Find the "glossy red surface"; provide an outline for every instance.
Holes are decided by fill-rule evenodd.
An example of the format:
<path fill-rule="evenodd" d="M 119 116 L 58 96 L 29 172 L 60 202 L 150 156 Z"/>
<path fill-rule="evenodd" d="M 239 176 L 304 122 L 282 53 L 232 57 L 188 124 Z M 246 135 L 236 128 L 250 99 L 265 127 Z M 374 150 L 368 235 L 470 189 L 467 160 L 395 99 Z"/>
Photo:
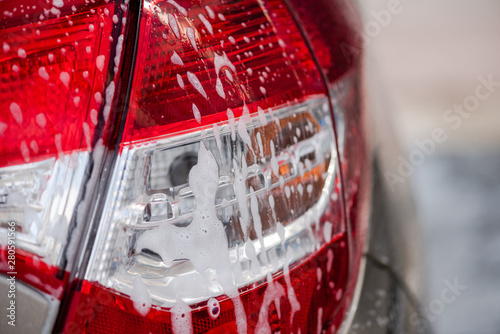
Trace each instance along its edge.
<path fill-rule="evenodd" d="M 360 31 L 361 21 L 354 1 L 348 0 L 317 0 L 313 1 L 303 0 L 287 0 L 290 2 L 302 28 L 311 44 L 320 65 L 324 72 L 329 83 L 334 83 L 341 80 L 350 70 L 359 69 L 363 49 L 362 41 L 358 32 Z"/>
<path fill-rule="evenodd" d="M 113 60 L 110 56 L 115 47 L 111 37 L 118 38 L 113 32 L 116 26 L 112 18 L 116 13 L 115 4 L 100 1 L 90 4 L 86 0 L 68 2 L 60 8 L 38 1 L 1 1 L 0 6 L 0 40 L 3 48 L 0 52 L 0 143 L 0 167 L 4 166 L 36 161 L 76 150 L 86 150 L 92 147 L 97 126 L 101 120 L 100 112 L 105 102 L 106 79 L 109 70 L 113 70 Z"/>
<path fill-rule="evenodd" d="M 68 274 L 53 266 L 48 265 L 35 255 L 18 248 L 15 249 L 15 257 L 13 261 L 9 257 L 9 251 L 7 246 L 0 246 L 0 273 L 10 277 L 11 275 L 35 288 L 56 298 L 61 299 L 64 291 L 64 287 L 67 282 Z"/>

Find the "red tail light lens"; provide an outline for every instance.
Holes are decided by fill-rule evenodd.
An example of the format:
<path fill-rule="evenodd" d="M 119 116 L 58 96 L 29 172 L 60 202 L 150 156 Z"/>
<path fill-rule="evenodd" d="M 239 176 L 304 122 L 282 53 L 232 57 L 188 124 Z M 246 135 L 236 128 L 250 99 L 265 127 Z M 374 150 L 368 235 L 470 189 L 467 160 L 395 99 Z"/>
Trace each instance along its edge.
<path fill-rule="evenodd" d="M 142 30 L 139 41 L 138 66 L 135 72 L 128 123 L 125 129 L 125 141 L 132 141 L 170 134 L 228 120 L 227 109 L 231 109 L 235 118 L 241 117 L 244 103 L 251 105 L 250 112 L 256 112 L 258 106 L 263 110 L 290 102 L 301 102 L 308 96 L 324 92 L 316 68 L 299 33 L 290 29 L 295 29 L 287 10 L 281 2 L 266 2 L 265 8 L 257 0 L 222 2 L 218 1 L 203 1 L 201 6 L 192 4 L 185 7 L 190 13 L 186 16 L 168 1 L 145 2 L 141 24 Z M 269 19 L 267 10 L 273 13 L 273 17 Z M 212 11 L 215 15 L 213 19 L 209 16 Z"/>
<path fill-rule="evenodd" d="M 15 165 L 19 163 L 38 161 L 77 150 L 86 150 L 92 147 L 95 129 L 99 121 L 99 112 L 106 101 L 106 79 L 109 69 L 113 69 L 112 49 L 117 41 L 117 35 L 112 33 L 116 27 L 112 18 L 116 14 L 115 4 L 102 1 L 98 4 L 89 5 L 84 1 L 73 1 L 61 7 L 41 8 L 38 1 L 24 2 L 21 6 L 18 2 L 4 1 L 0 7 L 3 16 L 0 37 L 3 42 L 3 50 L 0 54 L 1 78 L 0 109 L 4 111 L 0 116 L 2 131 L 0 139 L 0 166 Z"/>

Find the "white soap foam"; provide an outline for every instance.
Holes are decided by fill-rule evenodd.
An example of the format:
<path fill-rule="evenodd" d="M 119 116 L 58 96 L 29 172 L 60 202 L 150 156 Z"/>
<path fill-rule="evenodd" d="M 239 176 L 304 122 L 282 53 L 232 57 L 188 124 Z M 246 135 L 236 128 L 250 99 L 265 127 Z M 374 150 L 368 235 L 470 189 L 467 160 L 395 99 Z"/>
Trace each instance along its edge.
<path fill-rule="evenodd" d="M 294 318 L 294 314 L 301 309 L 300 303 L 298 300 L 291 281 L 289 267 L 290 262 L 293 254 L 293 249 L 288 247 L 286 254 L 285 262 L 283 270 L 286 286 L 288 300 L 291 306 L 290 325 L 292 328 Z M 280 236 L 282 241 L 282 245 L 284 245 L 284 230 L 283 233 L 283 237 Z M 281 224 L 278 225 L 282 226 Z"/>
<path fill-rule="evenodd" d="M 108 121 L 111 109 L 112 102 L 114 95 L 115 90 L 115 86 L 114 81 L 111 81 L 106 89 L 105 94 L 105 106 L 103 110 L 103 115 L 106 122 Z"/>
<path fill-rule="evenodd" d="M 209 273 L 215 271 L 217 282 L 225 293 L 232 299 L 234 305 L 238 331 L 246 334 L 246 317 L 234 279 L 225 229 L 223 223 L 218 219 L 214 203 L 219 181 L 219 170 L 216 159 L 201 141 L 198 155 L 198 163 L 191 170 L 189 174 L 189 184 L 196 201 L 196 209 L 193 214 L 192 221 L 188 226 L 182 227 L 169 224 L 162 224 L 156 228 L 147 231 L 140 236 L 137 242 L 137 251 L 147 248 L 159 254 L 167 266 L 172 265 L 173 261 L 179 259 L 187 259 L 192 263 L 196 271 L 205 277 L 208 283 L 213 277 Z"/>
<path fill-rule="evenodd" d="M 262 230 L 262 224 L 259 210 L 258 201 L 254 191 L 253 187 L 250 187 L 250 197 L 251 211 L 253 223 L 254 230 L 257 236 L 263 252 L 261 252 L 261 258 L 265 264 L 268 263 L 267 253 L 265 252 L 265 248 Z"/>
<path fill-rule="evenodd" d="M 254 275 L 258 275 L 260 271 L 260 263 L 258 259 L 254 244 L 253 243 L 249 238 L 244 244 L 244 248 L 245 254 L 248 259 L 250 259 L 251 265 L 251 273 Z"/>
<path fill-rule="evenodd" d="M 197 106 L 193 103 L 192 106 L 193 113 L 196 121 L 200 124 L 201 124 L 201 115 L 199 110 Z"/>
<path fill-rule="evenodd" d="M 63 71 L 63 72 L 60 73 L 59 78 L 62 83 L 68 88 L 69 88 L 70 75 L 68 73 Z"/>
<path fill-rule="evenodd" d="M 19 57 L 24 59 L 25 58 L 27 57 L 26 51 L 24 49 L 20 48 L 18 50 L 18 55 Z"/>
<path fill-rule="evenodd" d="M 231 132 L 231 137 L 234 142 L 236 140 L 235 123 L 235 119 L 234 114 L 231 109 L 228 108 L 227 110 L 227 114 L 228 120 L 230 126 Z"/>
<path fill-rule="evenodd" d="M 210 298 L 207 302 L 207 311 L 210 317 L 215 320 L 220 314 L 220 305 L 219 301 L 215 298 Z"/>
<path fill-rule="evenodd" d="M 6 123 L 2 122 L 0 122 L 0 136 L 3 136 L 5 132 L 8 127 L 8 125 Z"/>
<path fill-rule="evenodd" d="M 334 257 L 334 253 L 332 249 L 328 249 L 327 254 L 327 273 L 330 273 L 331 269 L 332 269 Z"/>
<path fill-rule="evenodd" d="M 200 13 L 198 16 L 210 34 L 213 35 L 213 28 L 210 22 L 206 19 L 204 15 Z"/>
<path fill-rule="evenodd" d="M 318 310 L 317 321 L 317 334 L 321 334 L 322 332 L 323 321 L 322 320 L 323 312 L 323 308 L 320 307 Z"/>
<path fill-rule="evenodd" d="M 174 51 L 172 57 L 171 55 L 171 59 L 172 63 L 173 63 L 180 66 L 184 66 L 184 64 L 180 56 Z"/>
<path fill-rule="evenodd" d="M 104 55 L 100 55 L 96 57 L 96 66 L 98 70 L 102 72 L 104 68 L 105 60 L 106 57 Z"/>
<path fill-rule="evenodd" d="M 187 76 L 189 81 L 193 86 L 204 98 L 208 100 L 208 97 L 202 85 L 196 75 L 191 72 L 187 72 Z"/>
<path fill-rule="evenodd" d="M 258 115 L 258 117 L 260 122 L 263 126 L 267 125 L 267 119 L 265 113 L 262 109 L 263 108 L 257 107 Z"/>
<path fill-rule="evenodd" d="M 20 150 L 23 157 L 26 163 L 30 161 L 29 149 L 27 144 L 26 141 L 22 141 L 20 145 Z"/>
<path fill-rule="evenodd" d="M 177 38 L 180 39 L 180 33 L 178 23 L 175 17 L 170 13 L 168 13 L 168 22 L 170 27 Z"/>
<path fill-rule="evenodd" d="M 260 131 L 259 133 L 258 131 L 256 135 L 257 141 L 257 142 L 259 149 L 259 154 L 263 159 L 265 155 L 264 153 L 263 144 Z"/>
<path fill-rule="evenodd" d="M 193 332 L 193 326 L 192 321 L 191 308 L 186 303 L 179 299 L 170 310 L 171 314 L 172 329 L 174 334 L 189 334 Z"/>
<path fill-rule="evenodd" d="M 97 125 L 98 121 L 98 113 L 96 109 L 92 109 L 90 112 L 90 116 L 91 122 L 95 125 Z"/>
<path fill-rule="evenodd" d="M 253 152 L 252 142 L 248 133 L 247 128 L 247 124 L 251 122 L 251 118 L 248 107 L 247 108 L 246 103 L 243 107 L 243 109 L 242 116 L 239 118 L 238 123 L 238 132 L 240 136 L 244 143 L 248 145 L 248 146 Z"/>
<path fill-rule="evenodd" d="M 332 223 L 326 221 L 323 227 L 323 233 L 324 239 L 328 244 L 331 240 L 332 234 L 332 227 L 333 227 Z"/>
<path fill-rule="evenodd" d="M 130 296 L 133 302 L 134 307 L 138 313 L 142 315 L 142 316 L 146 316 L 149 312 L 151 307 L 151 300 L 150 293 L 142 279 L 138 274 L 134 278 L 132 291 Z"/>
<path fill-rule="evenodd" d="M 187 16 L 187 10 L 183 7 L 179 5 L 176 1 L 172 0 L 168 0 L 167 3 L 169 3 L 173 5 L 173 6 L 177 8 L 177 9 L 182 15 Z"/>
<path fill-rule="evenodd" d="M 85 138 L 87 146 L 87 147 L 90 151 L 91 147 L 91 141 L 90 132 L 90 128 L 88 124 L 89 123 L 84 122 L 82 126 L 83 128 Z"/>
<path fill-rule="evenodd" d="M 275 155 L 275 148 L 273 140 L 270 140 L 270 144 L 271 154 L 271 166 L 272 170 L 275 175 L 275 176 L 279 177 L 279 168 L 278 161 Z"/>
<path fill-rule="evenodd" d="M 40 113 L 36 115 L 35 120 L 38 125 L 42 128 L 44 128 L 45 127 L 47 122 L 46 123 L 46 118 L 44 114 L 42 113 Z"/>
<path fill-rule="evenodd" d="M 225 160 L 224 155 L 222 152 L 222 145 L 221 140 L 219 126 L 218 128 L 217 124 L 213 124 L 213 126 L 212 126 L 215 139 L 216 143 L 221 159 L 222 164 L 225 164 Z"/>
<path fill-rule="evenodd" d="M 219 77 L 217 77 L 216 82 L 216 90 L 218 94 L 221 98 L 225 99 L 225 94 L 223 86 L 221 81 Z"/>
<path fill-rule="evenodd" d="M 16 122 L 20 125 L 22 125 L 23 121 L 23 115 L 20 107 L 16 102 L 12 102 L 10 105 L 10 110 L 11 114 Z"/>
<path fill-rule="evenodd" d="M 177 81 L 179 85 L 182 89 L 185 89 L 185 85 L 183 80 L 180 74 L 177 74 Z"/>
<path fill-rule="evenodd" d="M 245 239 L 247 238 L 248 231 L 250 222 L 249 219 L 249 211 L 247 199 L 247 188 L 246 184 L 247 170 L 246 166 L 245 157 L 242 157 L 242 167 L 240 168 L 235 160 L 233 160 L 234 177 L 234 183 L 236 199 L 237 199 L 240 213 L 240 223 Z"/>
<path fill-rule="evenodd" d="M 197 44 L 196 46 L 195 32 L 193 28 L 189 27 L 186 30 L 187 36 L 191 44 L 196 51 L 198 51 Z"/>
<path fill-rule="evenodd" d="M 40 77 L 47 81 L 49 80 L 49 75 L 45 67 L 44 68 L 43 66 L 38 69 L 38 73 Z"/>
<path fill-rule="evenodd" d="M 285 292 L 283 286 L 277 282 L 273 282 L 271 274 L 267 274 L 267 284 L 259 314 L 258 321 L 255 328 L 255 333 L 260 334 L 271 333 L 271 328 L 268 319 L 269 308 L 272 302 L 274 302 L 279 316 L 280 318 L 280 299 L 285 296 Z"/>
<path fill-rule="evenodd" d="M 215 19 L 215 17 L 216 17 L 214 12 L 213 11 L 209 6 L 205 6 L 205 10 L 206 10 L 208 14 L 211 19 Z"/>

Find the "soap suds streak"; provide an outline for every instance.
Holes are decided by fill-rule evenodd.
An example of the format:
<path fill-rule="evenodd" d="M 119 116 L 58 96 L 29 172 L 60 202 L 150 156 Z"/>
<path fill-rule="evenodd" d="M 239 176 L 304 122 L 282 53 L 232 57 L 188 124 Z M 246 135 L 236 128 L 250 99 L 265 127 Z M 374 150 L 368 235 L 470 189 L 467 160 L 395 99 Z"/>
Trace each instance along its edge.
<path fill-rule="evenodd" d="M 257 324 L 255 328 L 255 334 L 263 334 L 272 333 L 271 328 L 268 319 L 269 312 L 269 308 L 272 302 L 274 302 L 278 313 L 278 317 L 280 317 L 280 299 L 285 296 L 285 292 L 283 286 L 277 282 L 273 282 L 272 276 L 268 273 L 267 280 L 267 285 L 260 311 Z"/>
<path fill-rule="evenodd" d="M 168 13 L 168 22 L 170 27 L 177 39 L 180 39 L 180 32 L 177 20 L 176 19 L 172 14 Z"/>
<path fill-rule="evenodd" d="M 145 284 L 140 276 L 136 275 L 134 278 L 131 296 L 130 296 L 133 302 L 134 307 L 138 313 L 142 315 L 142 316 L 146 316 L 149 312 L 151 307 L 151 299 L 150 294 Z"/>
<path fill-rule="evenodd" d="M 214 65 L 216 72 L 217 77 L 216 82 L 216 90 L 220 97 L 224 99 L 225 99 L 225 94 L 223 86 L 220 77 L 220 72 L 221 68 L 226 67 L 230 69 L 231 71 L 236 72 L 236 68 L 228 58 L 225 52 L 224 51 L 222 55 L 218 55 L 216 52 L 214 55 Z M 233 81 L 232 73 L 228 70 L 226 70 L 226 75 L 231 82 Z"/>
<path fill-rule="evenodd" d="M 300 311 L 301 307 L 296 295 L 295 291 L 291 282 L 290 274 L 289 265 L 291 261 L 293 253 L 293 248 L 286 248 L 285 242 L 286 238 L 285 236 L 286 234 L 284 226 L 280 223 L 276 223 L 277 231 L 281 241 L 281 246 L 284 251 L 285 249 L 285 261 L 283 269 L 283 273 L 285 281 L 288 300 L 291 306 L 290 322 L 290 326 L 292 327 L 295 313 Z M 274 210 L 274 204 L 273 206 L 273 212 Z"/>
<path fill-rule="evenodd" d="M 187 10 L 183 7 L 179 5 L 176 1 L 172 0 L 168 0 L 167 3 L 172 4 L 182 15 L 187 16 Z"/>
<path fill-rule="evenodd" d="M 262 224 L 259 211 L 258 201 L 253 188 L 254 187 L 250 187 L 250 192 L 251 210 L 253 222 L 253 226 L 258 238 L 262 250 L 261 255 L 262 260 L 264 264 L 268 263 L 267 253 L 265 252 L 265 248 L 262 230 Z"/>
<path fill-rule="evenodd" d="M 200 13 L 198 16 L 210 34 L 213 35 L 213 29 L 211 23 L 206 19 L 204 15 Z"/>
<path fill-rule="evenodd" d="M 139 252 L 143 249 L 149 249 L 159 254 L 166 265 L 171 266 L 176 259 L 187 259 L 192 263 L 197 272 L 205 276 L 208 283 L 211 278 L 208 272 L 215 271 L 218 283 L 226 295 L 231 298 L 235 307 L 236 322 L 239 333 L 246 333 L 247 326 L 245 313 L 233 275 L 229 252 L 228 243 L 223 223 L 218 219 L 214 203 L 219 180 L 219 170 L 216 159 L 202 141 L 198 154 L 198 163 L 191 170 L 189 174 L 189 185 L 196 201 L 196 209 L 193 214 L 192 221 L 188 226 L 183 227 L 167 224 L 163 224 L 142 234 L 138 240 L 136 248 Z"/>
<path fill-rule="evenodd" d="M 12 102 L 10 105 L 10 111 L 12 116 L 16 122 L 20 125 L 22 125 L 23 121 L 23 115 L 20 107 L 18 103 Z"/>
<path fill-rule="evenodd" d="M 171 314 L 172 329 L 174 334 L 189 334 L 193 333 L 193 326 L 192 321 L 191 308 L 186 303 L 179 299 L 170 310 Z"/>
<path fill-rule="evenodd" d="M 247 238 L 250 222 L 249 211 L 247 197 L 247 188 L 246 186 L 247 168 L 244 156 L 242 159 L 242 165 L 243 166 L 239 167 L 237 161 L 233 159 L 234 178 L 234 182 L 235 192 L 239 207 L 240 215 L 240 225 L 244 235 L 245 241 Z"/>
<path fill-rule="evenodd" d="M 196 75 L 191 72 L 187 72 L 187 76 L 189 81 L 193 86 L 204 98 L 208 100 L 208 97 L 201 83 L 197 77 Z"/>
<path fill-rule="evenodd" d="M 197 106 L 193 102 L 192 106 L 193 114 L 195 118 L 195 120 L 199 123 L 197 124 L 201 124 L 201 114 Z"/>
<path fill-rule="evenodd" d="M 172 63 L 180 66 L 184 66 L 184 64 L 180 56 L 174 51 L 172 57 L 171 55 L 171 59 Z"/>
<path fill-rule="evenodd" d="M 245 144 L 248 145 L 249 149 L 253 151 L 252 142 L 248 133 L 247 128 L 247 124 L 251 122 L 251 118 L 248 107 L 247 108 L 246 103 L 243 107 L 243 112 L 241 117 L 239 118 L 238 123 L 238 133 Z"/>
<path fill-rule="evenodd" d="M 189 27 L 186 29 L 186 33 L 189 40 L 191 44 L 195 50 L 196 51 L 198 51 L 197 44 L 196 46 L 195 32 L 193 28 Z"/>

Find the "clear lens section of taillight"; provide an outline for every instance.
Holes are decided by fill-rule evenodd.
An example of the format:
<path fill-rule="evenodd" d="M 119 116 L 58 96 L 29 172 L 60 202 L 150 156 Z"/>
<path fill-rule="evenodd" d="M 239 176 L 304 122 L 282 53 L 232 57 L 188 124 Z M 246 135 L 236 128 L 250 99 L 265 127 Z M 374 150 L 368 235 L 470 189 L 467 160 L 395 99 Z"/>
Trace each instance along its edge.
<path fill-rule="evenodd" d="M 2 46 L 0 53 L 0 205 L 0 272 L 16 272 L 17 278 L 57 299 L 62 297 L 67 274 L 68 248 L 75 249 L 69 242 L 78 243 L 79 230 L 84 226 L 85 207 L 77 208 L 82 199 L 92 160 L 99 157 L 106 142 L 107 122 L 114 95 L 117 74 L 122 53 L 124 23 L 122 19 L 127 7 L 124 3 L 105 1 L 56 1 L 44 2 L 30 0 L 21 2 L 4 0 L 0 5 L 0 39 Z M 93 170 L 100 169 L 95 160 Z"/>
<path fill-rule="evenodd" d="M 61 267 L 64 261 L 64 255 L 63 251 L 67 243 L 70 226 L 79 196 L 90 153 L 83 152 L 63 156 L 57 160 L 54 158 L 36 163 L 7 167 L 0 169 L 0 185 L 2 199 L 0 203 L 1 238 L 0 243 L 5 252 L 10 239 L 14 241 L 18 249 L 18 255 L 25 251 L 38 259 L 37 260 L 56 267 Z M 62 285 L 52 286 L 52 281 L 43 270 L 39 271 L 37 267 L 21 269 L 8 262 L 6 255 L 2 260 L 2 271 L 7 272 L 18 272 L 26 282 L 58 298 L 62 297 Z M 13 222 L 16 232 L 15 238 L 8 238 L 9 228 Z M 22 261 L 17 261 L 17 265 L 22 265 Z M 54 275 L 60 278 L 64 275 Z"/>
<path fill-rule="evenodd" d="M 116 164 L 106 207 L 95 244 L 86 279 L 126 294 L 133 296 L 135 277 L 140 276 L 156 305 L 170 307 L 180 298 L 191 304 L 231 292 L 227 289 L 244 287 L 282 269 L 285 261 L 286 249 L 292 250 L 288 262 L 292 263 L 311 254 L 331 239 L 333 234 L 345 231 L 339 219 L 320 226 L 320 221 L 330 201 L 335 177 L 335 152 L 333 130 L 326 99 L 319 99 L 274 111 L 274 121 L 268 114 L 261 118 L 239 119 L 237 129 L 232 131 L 229 124 L 216 125 L 211 129 L 194 131 L 187 135 L 125 148 Z"/>

